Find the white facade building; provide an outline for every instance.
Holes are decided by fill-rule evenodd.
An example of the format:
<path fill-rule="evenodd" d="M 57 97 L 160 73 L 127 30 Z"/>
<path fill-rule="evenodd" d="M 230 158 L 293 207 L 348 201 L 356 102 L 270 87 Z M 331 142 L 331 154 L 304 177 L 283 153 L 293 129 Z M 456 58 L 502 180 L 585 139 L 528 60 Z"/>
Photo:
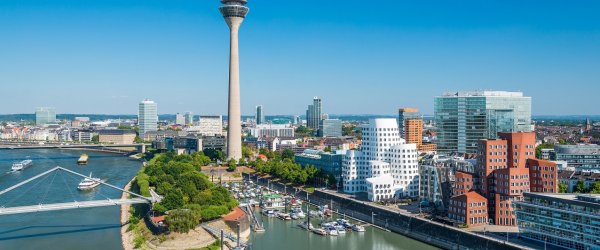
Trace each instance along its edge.
<path fill-rule="evenodd" d="M 416 144 L 406 144 L 404 139 L 401 138 L 396 120 L 392 118 L 383 118 L 381 119 L 370 119 L 369 124 L 361 126 L 363 136 L 361 146 L 359 151 L 348 151 L 345 156 L 342 171 L 344 183 L 344 192 L 350 193 L 367 192 L 370 200 L 375 201 L 397 197 L 415 197 L 419 195 L 419 181 L 418 162 L 417 158 L 418 154 Z"/>
<path fill-rule="evenodd" d="M 149 99 L 145 99 L 145 100 L 139 103 L 138 121 L 140 136 L 144 137 L 143 136 L 146 132 L 153 131 L 157 131 L 158 116 L 157 109 L 157 104 Z"/>
<path fill-rule="evenodd" d="M 185 116 L 183 114 L 177 113 L 176 115 L 176 119 L 175 124 L 180 125 L 186 125 L 186 123 Z"/>
<path fill-rule="evenodd" d="M 218 115 L 214 116 L 200 116 L 198 126 L 191 126 L 185 130 L 187 131 L 185 132 L 203 134 L 201 135 L 208 136 L 223 135 L 223 127 L 222 116 Z"/>
<path fill-rule="evenodd" d="M 254 127 L 248 129 L 250 133 L 253 137 L 294 137 L 294 128 L 289 124 L 258 124 Z"/>

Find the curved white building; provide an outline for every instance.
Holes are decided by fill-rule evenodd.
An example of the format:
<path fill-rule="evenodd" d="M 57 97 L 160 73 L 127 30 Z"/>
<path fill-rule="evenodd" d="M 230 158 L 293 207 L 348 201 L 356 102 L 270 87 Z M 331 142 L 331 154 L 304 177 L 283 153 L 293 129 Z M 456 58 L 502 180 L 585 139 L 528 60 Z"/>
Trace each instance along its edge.
<path fill-rule="evenodd" d="M 348 151 L 344 158 L 342 172 L 344 183 L 344 192 L 350 193 L 367 192 L 370 200 L 375 201 L 397 197 L 417 197 L 419 191 L 418 154 L 416 144 L 408 144 L 401 138 L 396 119 L 390 118 L 383 118 L 379 119 L 370 119 L 369 124 L 361 126 L 362 134 L 362 141 L 360 150 L 356 151 Z"/>

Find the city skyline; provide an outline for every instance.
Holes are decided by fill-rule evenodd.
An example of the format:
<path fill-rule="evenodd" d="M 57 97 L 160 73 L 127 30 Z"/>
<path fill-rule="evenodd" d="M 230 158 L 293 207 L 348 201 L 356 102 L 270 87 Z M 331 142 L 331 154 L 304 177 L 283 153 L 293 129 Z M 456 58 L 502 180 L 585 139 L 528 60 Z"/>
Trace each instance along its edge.
<path fill-rule="evenodd" d="M 553 0 L 541 6 L 533 4 L 508 2 L 481 3 L 469 1 L 454 5 L 438 3 L 426 8 L 426 3 L 389 3 L 390 8 L 383 9 L 353 1 L 319 3 L 321 9 L 308 2 L 296 3 L 257 1 L 251 3 L 257 10 L 241 32 L 242 88 L 242 114 L 252 114 L 256 104 L 263 104 L 271 114 L 302 114 L 306 99 L 317 95 L 324 99 L 324 109 L 333 114 L 394 114 L 397 108 L 405 106 L 418 107 L 425 114 L 433 114 L 433 98 L 445 91 L 482 90 L 522 91 L 534 99 L 532 110 L 534 115 L 566 114 L 595 114 L 593 93 L 597 92 L 598 67 L 600 63 L 600 22 L 593 17 L 599 3 L 589 1 L 574 7 Z M 213 10 L 219 6 L 219 1 L 89 1 L 84 4 L 69 0 L 58 0 L 50 4 L 39 1 L 21 2 L 8 0 L 0 2 L 0 12 L 11 25 L 0 26 L 0 31 L 6 38 L 0 49 L 5 59 L 0 62 L 0 74 L 6 92 L 25 94 L 6 96 L 5 103 L 28 102 L 32 107 L 51 106 L 64 113 L 134 114 L 137 102 L 148 97 L 160 104 L 164 113 L 192 110 L 198 114 L 225 114 L 227 109 L 222 100 L 227 97 L 227 60 L 222 55 L 227 53 L 227 31 L 222 29 L 222 17 Z M 30 113 L 32 108 L 20 105 L 1 105 L 0 114 Z M 365 96 L 354 89 L 365 84 L 378 94 Z M 273 93 L 286 93 L 288 86 L 298 86 L 293 96 Z M 94 95 L 79 94 L 82 88 L 94 90 Z M 332 16 L 328 8 L 342 8 Z M 392 10 L 397 11 L 396 15 L 380 15 Z M 50 95 L 43 94 L 58 88 L 62 89 Z"/>

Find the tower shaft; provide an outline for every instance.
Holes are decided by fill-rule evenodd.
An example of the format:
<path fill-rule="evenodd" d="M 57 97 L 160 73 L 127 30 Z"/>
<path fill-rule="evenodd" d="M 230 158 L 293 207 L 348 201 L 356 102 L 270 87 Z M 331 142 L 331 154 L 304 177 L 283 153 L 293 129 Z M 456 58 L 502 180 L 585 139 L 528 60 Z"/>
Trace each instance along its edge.
<path fill-rule="evenodd" d="M 241 139 L 241 123 L 240 100 L 239 60 L 238 35 L 238 30 L 244 18 L 231 16 L 226 18 L 227 23 L 230 28 L 230 53 L 229 76 L 228 114 L 228 134 L 227 155 L 228 159 L 233 159 L 238 160 L 242 158 Z"/>

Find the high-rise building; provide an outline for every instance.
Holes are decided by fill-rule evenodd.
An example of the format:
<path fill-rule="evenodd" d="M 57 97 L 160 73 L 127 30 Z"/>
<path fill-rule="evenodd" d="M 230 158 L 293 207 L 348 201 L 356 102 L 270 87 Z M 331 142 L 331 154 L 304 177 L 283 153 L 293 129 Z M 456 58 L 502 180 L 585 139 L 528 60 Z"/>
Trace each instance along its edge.
<path fill-rule="evenodd" d="M 265 122 L 265 121 L 263 110 L 263 106 L 262 105 L 258 105 L 257 107 L 256 105 L 256 112 L 255 117 L 256 123 L 257 125 L 262 124 Z"/>
<path fill-rule="evenodd" d="M 55 108 L 49 107 L 38 107 L 40 108 L 36 108 L 36 113 L 35 111 L 36 119 L 36 125 L 41 125 L 52 124 L 56 123 L 56 112 Z"/>
<path fill-rule="evenodd" d="M 434 108 L 438 142 L 438 153 L 476 153 L 478 141 L 482 139 L 497 138 L 497 132 L 529 132 L 534 130 L 531 121 L 531 97 L 526 97 L 520 92 L 490 91 L 477 91 L 473 92 L 463 92 L 447 93 L 435 98 Z"/>
<path fill-rule="evenodd" d="M 314 96 L 313 100 L 313 104 L 309 105 L 306 113 L 307 121 L 307 127 L 312 129 L 314 130 L 318 130 L 320 126 L 320 122 L 323 114 L 322 111 L 322 102 L 320 98 Z"/>
<path fill-rule="evenodd" d="M 342 136 L 342 124 L 341 120 L 337 119 L 325 119 L 321 121 L 321 122 L 319 130 L 319 136 L 324 137 L 338 137 Z"/>
<path fill-rule="evenodd" d="M 194 117 L 192 112 L 186 112 L 185 115 L 185 125 L 192 125 L 194 122 Z"/>
<path fill-rule="evenodd" d="M 229 76 L 228 131 L 227 156 L 228 158 L 237 160 L 242 158 L 242 151 L 241 142 L 242 138 L 241 127 L 240 98 L 239 56 L 238 41 L 238 34 L 239 28 L 249 10 L 249 8 L 245 6 L 247 2 L 246 0 L 220 0 L 223 4 L 219 9 L 226 21 L 230 29 L 230 55 Z"/>
<path fill-rule="evenodd" d="M 176 115 L 176 119 L 175 123 L 179 125 L 184 125 L 186 124 L 185 117 L 183 114 L 177 113 Z"/>
<path fill-rule="evenodd" d="M 146 132 L 153 131 L 157 131 L 158 116 L 157 109 L 157 104 L 149 99 L 145 99 L 145 100 L 139 103 L 138 118 L 138 122 L 140 137 L 143 137 Z"/>
<path fill-rule="evenodd" d="M 399 121 L 398 119 L 401 136 L 405 139 L 406 139 L 405 135 L 406 131 L 405 128 L 405 124 L 406 120 L 411 119 L 421 119 L 422 121 L 422 117 L 418 109 L 414 108 L 400 108 L 399 111 Z"/>
<path fill-rule="evenodd" d="M 419 171 L 417 158 L 418 154 L 417 149 L 415 144 L 406 144 L 404 140 L 400 136 L 398 125 L 396 119 L 384 118 L 378 119 L 370 119 L 369 124 L 363 125 L 361 127 L 363 137 L 359 151 L 352 150 L 346 152 L 342 169 L 342 173 L 344 192 L 350 193 L 367 192 L 368 196 L 371 201 L 378 201 L 395 197 L 417 197 L 419 194 Z"/>

